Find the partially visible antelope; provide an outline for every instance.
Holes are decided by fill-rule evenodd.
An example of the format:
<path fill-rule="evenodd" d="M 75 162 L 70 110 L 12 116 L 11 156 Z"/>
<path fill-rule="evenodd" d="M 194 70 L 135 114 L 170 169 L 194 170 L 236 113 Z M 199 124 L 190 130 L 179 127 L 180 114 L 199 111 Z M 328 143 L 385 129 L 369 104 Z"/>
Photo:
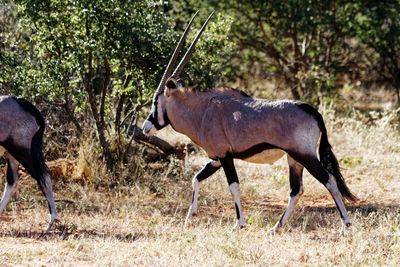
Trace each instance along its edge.
<path fill-rule="evenodd" d="M 305 103 L 287 100 L 277 101 L 270 101 L 253 98 L 237 90 L 222 88 L 212 89 L 205 92 L 191 88 L 185 88 L 179 76 L 189 59 L 201 34 L 213 14 L 208 17 L 174 72 L 172 70 L 196 13 L 189 22 L 173 54 L 156 91 L 153 98 L 152 109 L 143 126 L 143 133 L 153 135 L 159 130 L 170 124 L 176 131 L 186 135 L 195 143 L 204 149 L 211 161 L 202 168 L 195 176 L 193 180 L 193 193 L 192 202 L 186 218 L 186 223 L 191 223 L 192 215 L 197 212 L 200 183 L 213 174 L 222 166 L 224 170 L 234 202 L 237 216 L 235 230 L 245 225 L 240 200 L 239 180 L 234 165 L 234 159 L 241 159 L 248 162 L 272 164 L 286 154 L 289 167 L 289 172 L 291 192 L 287 207 L 280 219 L 269 232 L 274 233 L 284 225 L 291 215 L 296 204 L 303 192 L 302 175 L 304 167 L 320 182 L 330 191 L 342 219 L 342 233 L 351 225 L 343 199 L 356 200 L 355 196 L 349 190 L 340 171 L 338 162 L 328 141 L 327 131 L 321 114 L 311 106 Z M 317 148 L 319 153 L 319 159 L 317 153 Z"/>
<path fill-rule="evenodd" d="M 31 103 L 24 99 L 10 96 L 0 96 L 0 156 L 4 156 L 7 162 L 6 181 L 4 192 L 0 204 L 0 213 L 4 212 L 7 205 L 15 190 L 18 179 L 18 168 L 20 164 L 24 167 L 29 174 L 37 181 L 40 188 L 47 199 L 51 217 L 48 227 L 49 230 L 53 224 L 58 218 L 54 200 L 49 172 L 44 159 L 42 148 L 45 123 L 43 116 Z"/>

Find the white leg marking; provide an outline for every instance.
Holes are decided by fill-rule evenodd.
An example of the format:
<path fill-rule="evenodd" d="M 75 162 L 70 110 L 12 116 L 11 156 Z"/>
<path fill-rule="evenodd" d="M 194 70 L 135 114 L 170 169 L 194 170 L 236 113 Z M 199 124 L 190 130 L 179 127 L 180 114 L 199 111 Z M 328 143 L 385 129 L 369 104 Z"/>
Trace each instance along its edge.
<path fill-rule="evenodd" d="M 49 222 L 48 225 L 46 232 L 51 230 L 56 222 L 58 221 L 58 215 L 56 209 L 54 198 L 53 199 L 52 184 L 50 179 L 50 175 L 48 173 L 44 173 L 44 180 L 45 178 L 44 184 L 41 184 L 41 182 L 39 182 L 42 188 L 49 205 L 51 217 Z"/>
<path fill-rule="evenodd" d="M 290 196 L 289 199 L 287 207 L 285 210 L 285 211 L 281 218 L 274 226 L 274 227 L 269 230 L 268 233 L 270 235 L 276 234 L 285 224 L 288 221 L 292 214 L 298 201 L 302 195 L 303 193 L 303 188 L 301 183 L 299 192 L 298 194 L 294 196 Z"/>
<path fill-rule="evenodd" d="M 335 178 L 330 174 L 329 175 L 329 179 L 326 185 L 327 189 L 329 190 L 335 201 L 336 205 L 337 205 L 342 217 L 342 233 L 344 233 L 346 228 L 347 227 L 351 225 L 348 215 L 347 211 L 343 202 L 342 197 L 338 188 L 337 185 Z"/>
<path fill-rule="evenodd" d="M 16 186 L 17 183 L 19 178 L 18 175 L 18 169 L 19 163 L 13 158 L 9 155 L 6 157 L 9 159 L 7 164 L 10 164 L 6 167 L 11 169 L 13 177 L 14 180 L 13 185 L 9 185 L 8 182 L 6 182 L 2 198 L 0 204 L 0 213 L 3 213 L 14 192 L 15 192 Z"/>
<path fill-rule="evenodd" d="M 45 181 L 46 185 L 43 189 L 46 197 L 48 201 L 50 207 L 51 217 L 50 223 L 51 223 L 58 219 L 58 215 L 56 209 L 55 203 L 52 190 L 52 184 L 50 178 L 48 174 L 45 174 Z"/>
<path fill-rule="evenodd" d="M 235 226 L 233 230 L 238 230 L 244 226 L 244 222 L 241 204 L 240 199 L 240 187 L 239 183 L 235 183 L 237 182 L 233 183 L 229 186 L 229 188 L 231 193 L 235 204 L 235 207 L 238 219 Z"/>
<path fill-rule="evenodd" d="M 199 174 L 203 171 L 204 171 L 204 168 L 196 174 L 192 181 L 192 183 L 193 193 L 191 206 L 189 208 L 185 221 L 185 225 L 187 226 L 191 224 L 193 215 L 197 213 L 198 207 L 198 202 L 200 187 L 200 183 L 197 178 Z M 211 163 L 212 166 L 218 168 L 222 165 L 219 161 L 212 160 Z M 203 177 L 203 179 L 210 177 L 208 175 L 207 177 Z M 205 166 L 206 169 L 209 163 Z"/>
<path fill-rule="evenodd" d="M 0 204 L 0 213 L 3 213 L 6 207 L 14 192 L 16 187 L 16 183 L 15 183 L 11 186 L 8 184 L 5 185 L 4 191 Z"/>
<path fill-rule="evenodd" d="M 291 216 L 295 208 L 295 206 L 302 195 L 303 194 L 303 190 L 302 185 L 298 194 L 294 196 L 291 196 L 289 199 L 288 205 L 282 218 L 280 221 L 280 227 L 282 227 L 288 220 Z"/>
<path fill-rule="evenodd" d="M 186 217 L 185 224 L 186 226 L 191 224 L 193 215 L 197 213 L 198 205 L 198 200 L 200 187 L 200 183 L 195 176 L 193 179 L 192 183 L 193 191 L 193 197 L 191 206 L 190 206 Z"/>
<path fill-rule="evenodd" d="M 221 164 L 219 160 L 215 160 L 211 161 L 212 166 L 216 167 L 220 167 L 221 165 Z"/>

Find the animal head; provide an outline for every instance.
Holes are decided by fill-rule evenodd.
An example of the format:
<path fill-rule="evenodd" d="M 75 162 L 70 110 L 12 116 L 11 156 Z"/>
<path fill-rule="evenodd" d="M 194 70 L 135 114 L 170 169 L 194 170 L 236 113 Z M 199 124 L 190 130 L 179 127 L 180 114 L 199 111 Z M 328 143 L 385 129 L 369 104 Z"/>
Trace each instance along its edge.
<path fill-rule="evenodd" d="M 148 135 L 154 135 L 159 130 L 163 128 L 169 124 L 169 121 L 166 108 L 166 99 L 172 95 L 173 90 L 183 87 L 182 81 L 179 77 L 180 73 L 186 65 L 195 49 L 195 46 L 206 26 L 214 13 L 213 11 L 204 23 L 187 51 L 173 73 L 172 71 L 180 51 L 185 41 L 191 25 L 198 12 L 196 12 L 189 22 L 179 41 L 169 62 L 153 98 L 151 111 L 143 125 L 143 132 Z"/>

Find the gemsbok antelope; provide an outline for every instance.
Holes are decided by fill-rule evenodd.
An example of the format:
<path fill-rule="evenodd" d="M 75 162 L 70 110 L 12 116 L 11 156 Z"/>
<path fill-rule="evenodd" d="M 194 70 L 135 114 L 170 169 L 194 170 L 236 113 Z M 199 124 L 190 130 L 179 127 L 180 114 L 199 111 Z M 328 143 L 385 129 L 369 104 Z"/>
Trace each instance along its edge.
<path fill-rule="evenodd" d="M 305 103 L 290 100 L 270 101 L 253 98 L 237 90 L 225 88 L 212 89 L 204 92 L 194 88 L 185 88 L 179 76 L 194 50 L 197 42 L 213 13 L 206 20 L 174 72 L 172 70 L 196 13 L 189 22 L 173 54 L 156 91 L 153 98 L 152 109 L 143 126 L 143 132 L 148 135 L 153 135 L 159 130 L 170 124 L 176 131 L 186 135 L 195 143 L 204 149 L 211 161 L 204 166 L 195 176 L 193 180 L 193 193 L 192 202 L 186 218 L 186 223 L 191 223 L 192 215 L 197 212 L 200 183 L 213 174 L 222 166 L 224 170 L 234 202 L 237 216 L 235 230 L 245 225 L 240 200 L 239 180 L 234 165 L 234 159 L 241 159 L 248 162 L 272 164 L 286 154 L 289 167 L 289 174 L 291 191 L 287 207 L 280 219 L 268 233 L 274 233 L 284 225 L 291 215 L 296 204 L 303 192 L 302 179 L 302 173 L 304 167 L 320 182 L 328 189 L 334 200 L 342 220 L 342 233 L 346 230 L 350 223 L 343 199 L 356 200 L 355 196 L 351 193 L 344 180 L 339 168 L 338 162 L 328 141 L 327 131 L 321 114 L 311 106 Z M 319 152 L 319 159 L 317 153 L 317 148 Z"/>
<path fill-rule="evenodd" d="M 38 109 L 25 99 L 9 96 L 0 96 L 0 156 L 4 156 L 7 162 L 6 181 L 4 192 L 0 204 L 0 213 L 4 212 L 7 205 L 15 190 L 18 179 L 18 168 L 20 164 L 24 167 L 29 174 L 37 181 L 41 190 L 47 199 L 51 217 L 48 227 L 49 230 L 53 224 L 58 218 L 52 191 L 52 186 L 48 169 L 44 159 L 42 148 L 45 125 L 44 119 Z"/>

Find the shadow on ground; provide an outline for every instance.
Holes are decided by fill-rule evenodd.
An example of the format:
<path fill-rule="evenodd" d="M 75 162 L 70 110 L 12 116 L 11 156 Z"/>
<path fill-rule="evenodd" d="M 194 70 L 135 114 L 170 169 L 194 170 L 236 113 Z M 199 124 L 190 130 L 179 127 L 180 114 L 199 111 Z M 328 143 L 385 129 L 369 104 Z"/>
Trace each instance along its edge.
<path fill-rule="evenodd" d="M 27 238 L 41 241 L 46 240 L 95 239 L 110 239 L 122 242 L 133 242 L 141 239 L 156 238 L 156 235 L 147 229 L 142 231 L 138 228 L 136 231 L 115 233 L 108 232 L 104 232 L 94 229 L 79 229 L 80 227 L 73 223 L 58 223 L 53 230 L 47 232 L 36 230 L 31 230 L 32 226 L 28 224 L 29 230 L 15 229 L 4 231 L 0 233 L 0 237 L 5 238 Z M 332 227 L 332 222 L 336 223 L 340 221 L 336 207 L 323 201 L 311 202 L 308 200 L 298 205 L 290 222 L 293 227 L 298 227 L 304 224 L 306 215 L 314 218 L 304 230 L 311 231 L 315 228 L 314 223 L 320 227 Z M 228 227 L 230 227 L 234 219 L 234 210 L 229 203 L 224 202 L 216 206 L 204 206 L 199 208 L 199 213 L 196 217 L 194 226 L 199 225 L 212 227 L 220 222 Z M 281 216 L 287 204 L 282 201 L 274 201 L 270 200 L 261 202 L 251 201 L 244 201 L 245 214 L 250 214 L 257 211 L 262 213 L 262 220 L 267 221 L 273 224 Z M 400 204 L 389 204 L 368 203 L 361 201 L 357 203 L 347 205 L 348 210 L 353 214 L 357 213 L 362 217 L 367 217 L 370 213 L 396 212 L 400 212 Z M 179 212 L 167 216 L 180 216 L 183 224 L 185 211 L 181 208 Z M 12 222 L 8 216 L 1 216 L 0 220 L 7 224 Z M 334 220 L 332 216 L 338 216 Z"/>

